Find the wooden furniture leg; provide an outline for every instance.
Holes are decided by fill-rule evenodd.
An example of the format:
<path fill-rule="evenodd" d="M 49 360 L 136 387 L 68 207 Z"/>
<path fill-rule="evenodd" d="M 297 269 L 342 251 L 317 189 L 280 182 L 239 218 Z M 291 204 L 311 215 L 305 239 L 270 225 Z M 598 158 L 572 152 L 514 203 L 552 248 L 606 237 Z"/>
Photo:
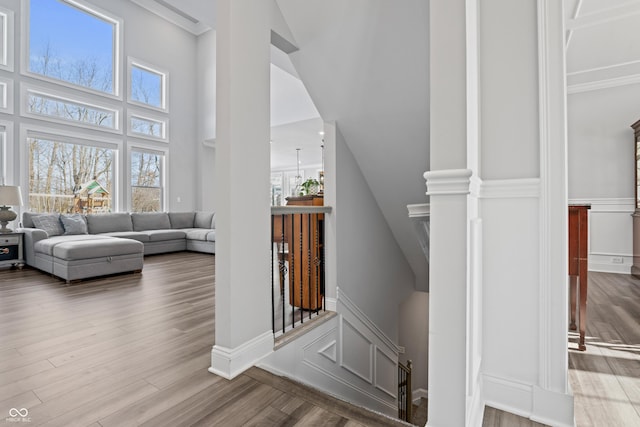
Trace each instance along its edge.
<path fill-rule="evenodd" d="M 569 290 L 570 306 L 570 330 L 576 330 L 577 328 L 576 322 L 577 288 L 577 276 L 570 276 Z"/>

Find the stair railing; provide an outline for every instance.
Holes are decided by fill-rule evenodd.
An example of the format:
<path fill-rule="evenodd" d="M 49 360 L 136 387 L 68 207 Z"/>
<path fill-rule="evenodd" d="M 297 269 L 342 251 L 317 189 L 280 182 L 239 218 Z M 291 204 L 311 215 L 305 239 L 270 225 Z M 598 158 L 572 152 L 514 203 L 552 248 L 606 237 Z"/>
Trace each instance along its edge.
<path fill-rule="evenodd" d="M 411 423 L 412 421 L 412 411 L 413 407 L 412 390 L 411 378 L 412 366 L 411 360 L 408 360 L 406 366 L 399 362 L 398 365 L 398 418 L 404 421 Z"/>

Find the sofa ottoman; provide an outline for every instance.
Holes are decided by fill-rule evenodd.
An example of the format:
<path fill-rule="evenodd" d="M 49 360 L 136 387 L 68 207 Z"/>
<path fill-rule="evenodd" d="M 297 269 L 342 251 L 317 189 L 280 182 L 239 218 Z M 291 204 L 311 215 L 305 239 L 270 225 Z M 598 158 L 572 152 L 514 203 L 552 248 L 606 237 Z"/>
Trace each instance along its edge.
<path fill-rule="evenodd" d="M 132 239 L 112 238 L 105 238 L 101 239 L 90 239 L 61 242 L 52 247 L 53 267 L 53 274 L 68 281 L 132 271 L 139 272 L 143 269 L 143 257 L 144 247 L 143 243 Z"/>

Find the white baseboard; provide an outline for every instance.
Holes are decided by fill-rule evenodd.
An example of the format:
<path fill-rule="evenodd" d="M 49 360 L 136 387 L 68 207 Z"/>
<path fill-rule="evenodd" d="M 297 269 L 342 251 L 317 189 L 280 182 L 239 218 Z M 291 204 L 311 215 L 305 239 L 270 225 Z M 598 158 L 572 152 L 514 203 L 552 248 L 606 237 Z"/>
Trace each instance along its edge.
<path fill-rule="evenodd" d="M 573 395 L 558 393 L 543 389 L 537 386 L 484 374 L 483 379 L 483 385 L 485 401 L 485 405 L 521 416 L 543 424 L 564 427 L 574 426 L 574 409 Z"/>
<path fill-rule="evenodd" d="M 272 331 L 268 331 L 232 349 L 218 345 L 214 345 L 211 352 L 211 366 L 208 371 L 227 379 L 232 379 L 243 372 L 256 364 L 257 362 L 273 352 L 274 340 Z"/>
<path fill-rule="evenodd" d="M 416 405 L 420 404 L 421 397 L 422 398 L 428 399 L 428 390 L 423 388 L 419 388 L 412 391 L 412 398 L 413 404 L 417 404 Z"/>

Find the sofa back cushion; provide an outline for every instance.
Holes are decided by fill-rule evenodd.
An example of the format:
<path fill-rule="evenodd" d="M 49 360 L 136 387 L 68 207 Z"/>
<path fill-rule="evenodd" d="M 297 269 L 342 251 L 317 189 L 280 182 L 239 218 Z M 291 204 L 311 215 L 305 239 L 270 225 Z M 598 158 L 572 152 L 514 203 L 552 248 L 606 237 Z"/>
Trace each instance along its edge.
<path fill-rule="evenodd" d="M 212 228 L 212 224 L 214 213 L 212 212 L 196 211 L 195 216 L 194 223 L 194 227 L 199 228 L 204 228 L 208 229 Z"/>
<path fill-rule="evenodd" d="M 194 224 L 195 212 L 170 212 L 169 217 L 172 229 L 194 228 Z"/>
<path fill-rule="evenodd" d="M 57 212 L 52 214 L 42 214 L 34 215 L 31 217 L 33 224 L 36 228 L 44 230 L 50 238 L 51 237 L 56 236 L 64 234 L 64 230 L 61 222 L 60 221 L 60 216 Z"/>
<path fill-rule="evenodd" d="M 87 234 L 88 230 L 85 217 L 82 214 L 76 213 L 74 214 L 64 214 L 60 215 L 60 220 L 63 226 L 65 235 L 72 235 Z"/>
<path fill-rule="evenodd" d="M 87 215 L 86 219 L 87 219 L 88 230 L 90 234 L 95 234 L 112 232 L 123 231 L 133 231 L 133 227 L 130 213 L 109 213 L 107 214 L 99 214 Z"/>
<path fill-rule="evenodd" d="M 171 225 L 168 213 L 164 212 L 148 212 L 146 213 L 131 213 L 131 217 L 133 225 L 133 230 L 135 231 L 156 230 L 171 229 Z"/>

